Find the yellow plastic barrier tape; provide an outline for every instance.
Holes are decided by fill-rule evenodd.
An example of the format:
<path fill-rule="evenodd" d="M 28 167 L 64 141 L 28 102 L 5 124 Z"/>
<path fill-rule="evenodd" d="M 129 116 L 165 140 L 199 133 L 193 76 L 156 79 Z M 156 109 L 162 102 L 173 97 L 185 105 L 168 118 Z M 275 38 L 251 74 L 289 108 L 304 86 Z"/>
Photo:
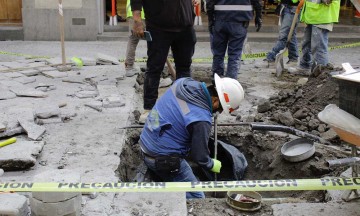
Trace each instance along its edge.
<path fill-rule="evenodd" d="M 0 191 L 31 192 L 178 192 L 201 191 L 207 192 L 214 191 L 289 191 L 312 190 L 345 190 L 360 189 L 360 177 L 358 178 L 331 178 L 309 179 L 293 179 L 271 180 L 254 180 L 232 181 L 221 181 L 199 182 L 122 182 L 116 183 L 112 182 L 106 183 L 52 183 L 31 183 L 9 182 L 0 182 Z"/>

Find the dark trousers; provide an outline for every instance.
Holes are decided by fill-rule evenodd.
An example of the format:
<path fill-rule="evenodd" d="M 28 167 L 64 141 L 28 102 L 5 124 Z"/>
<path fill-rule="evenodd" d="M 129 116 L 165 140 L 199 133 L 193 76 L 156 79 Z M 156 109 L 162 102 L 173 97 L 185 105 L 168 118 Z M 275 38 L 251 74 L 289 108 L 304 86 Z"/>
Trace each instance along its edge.
<path fill-rule="evenodd" d="M 158 90 L 160 79 L 161 74 L 164 68 L 170 47 L 171 47 L 172 52 L 174 59 L 176 71 L 176 79 L 184 77 L 190 77 L 191 73 L 191 68 L 192 58 L 194 51 L 196 41 L 196 37 L 195 32 L 193 28 L 180 32 L 170 32 L 155 30 L 148 28 L 147 30 L 149 31 L 152 37 L 152 41 L 147 43 L 148 48 L 147 55 L 148 55 L 147 68 L 145 75 L 144 88 L 144 109 L 150 110 L 155 104 L 158 97 Z"/>

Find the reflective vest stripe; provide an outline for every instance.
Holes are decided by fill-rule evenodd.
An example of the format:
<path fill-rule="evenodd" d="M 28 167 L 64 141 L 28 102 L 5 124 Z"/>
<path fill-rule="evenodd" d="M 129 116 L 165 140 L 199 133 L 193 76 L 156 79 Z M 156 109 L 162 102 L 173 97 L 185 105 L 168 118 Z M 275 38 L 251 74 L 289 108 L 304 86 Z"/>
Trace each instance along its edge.
<path fill-rule="evenodd" d="M 318 4 L 321 4 L 322 2 L 322 0 L 308 0 L 306 1 L 310 2 Z"/>
<path fill-rule="evenodd" d="M 188 114 L 190 111 L 190 110 L 187 104 L 184 100 L 177 98 L 175 92 L 176 94 L 176 88 L 177 84 L 176 83 L 172 85 L 171 89 L 173 94 L 176 99 L 183 114 L 184 115 Z"/>
<path fill-rule="evenodd" d="M 252 5 L 215 5 L 215 11 L 253 11 L 253 9 Z"/>

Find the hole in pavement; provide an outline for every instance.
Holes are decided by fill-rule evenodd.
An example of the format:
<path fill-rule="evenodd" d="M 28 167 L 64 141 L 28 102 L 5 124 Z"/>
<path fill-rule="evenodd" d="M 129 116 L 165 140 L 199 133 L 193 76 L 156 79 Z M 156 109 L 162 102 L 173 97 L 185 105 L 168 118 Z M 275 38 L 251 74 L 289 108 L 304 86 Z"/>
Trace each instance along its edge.
<path fill-rule="evenodd" d="M 326 160 L 347 157 L 344 153 L 333 148 L 320 144 L 316 145 L 316 153 L 310 158 L 301 162 L 289 162 L 282 158 L 280 150 L 282 145 L 291 139 L 287 136 L 284 137 L 269 133 L 252 132 L 248 129 L 233 127 L 226 127 L 219 131 L 218 139 L 238 149 L 245 157 L 248 163 L 248 166 L 244 174 L 243 180 L 267 180 L 290 179 L 300 179 L 319 178 L 327 176 L 339 176 L 347 167 L 333 169 L 329 169 Z M 128 136 L 120 156 L 120 162 L 117 172 L 121 181 L 126 182 L 143 181 L 147 182 L 152 181 L 161 181 L 148 171 L 146 166 L 141 166 L 142 162 L 140 147 L 138 143 L 141 129 L 129 129 L 127 132 Z M 273 192 L 260 192 L 264 198 L 280 198 L 289 197 L 302 199 L 311 202 L 325 202 L 325 191 L 279 191 Z M 226 158 L 223 151 L 218 150 L 218 157 L 222 162 L 222 167 L 221 172 L 216 179 L 221 180 L 234 181 L 233 165 L 231 161 Z M 196 176 L 202 181 L 209 181 L 209 179 L 199 167 L 188 158 L 187 160 L 191 166 Z M 216 197 L 225 197 L 225 193 L 216 192 Z M 214 193 L 207 193 L 206 197 L 212 197 Z"/>

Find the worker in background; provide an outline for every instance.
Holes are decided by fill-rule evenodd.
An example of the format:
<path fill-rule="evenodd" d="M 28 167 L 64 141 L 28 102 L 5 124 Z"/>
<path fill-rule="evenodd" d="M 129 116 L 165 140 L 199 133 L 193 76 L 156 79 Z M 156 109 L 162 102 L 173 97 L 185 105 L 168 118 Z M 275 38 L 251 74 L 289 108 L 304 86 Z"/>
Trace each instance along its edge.
<path fill-rule="evenodd" d="M 221 162 L 215 159 L 210 158 L 208 146 L 208 142 L 210 137 L 211 127 L 213 113 L 224 111 L 227 115 L 239 107 L 241 101 L 244 97 L 244 92 L 242 87 L 238 81 L 230 78 L 221 78 L 215 74 L 215 82 L 216 88 L 212 85 L 207 87 L 205 83 L 196 81 L 191 78 L 182 78 L 177 80 L 156 103 L 148 116 L 144 127 L 140 136 L 140 146 L 144 156 L 144 161 L 148 168 L 155 172 L 163 181 L 170 182 L 193 182 L 198 181 L 191 168 L 184 158 L 190 155 L 194 162 L 204 169 L 209 170 L 215 173 L 219 173 L 221 168 Z M 186 198 L 204 198 L 204 192 L 186 192 Z"/>
<path fill-rule="evenodd" d="M 127 18 L 129 21 L 129 39 L 127 45 L 126 53 L 125 66 L 126 75 L 127 77 L 131 77 L 139 73 L 140 73 L 140 69 L 134 66 L 135 58 L 136 48 L 139 42 L 140 38 L 135 36 L 132 32 L 132 27 L 134 23 L 132 11 L 131 9 L 130 0 L 127 0 L 126 10 L 127 14 Z M 144 20 L 145 18 L 143 10 L 141 12 L 141 19 Z"/>
<path fill-rule="evenodd" d="M 281 0 L 280 3 L 274 12 L 279 16 L 279 22 L 280 26 L 278 39 L 271 51 L 267 53 L 266 59 L 264 61 L 266 67 L 274 66 L 276 56 L 280 51 L 284 49 L 287 44 L 287 40 L 290 30 L 295 14 L 298 3 L 299 5 L 299 0 Z M 298 44 L 296 36 L 296 30 L 298 22 L 297 22 L 294 29 L 291 39 L 288 46 L 288 56 L 289 60 L 286 62 L 287 66 L 291 67 L 297 66 L 299 54 L 298 48 Z"/>
<path fill-rule="evenodd" d="M 152 40 L 147 43 L 148 50 L 147 51 L 148 57 L 144 83 L 144 111 L 140 117 L 139 123 L 143 123 L 158 98 L 158 90 L 160 79 L 169 51 L 170 47 L 173 55 L 176 69 L 176 79 L 184 77 L 190 77 L 191 73 L 191 65 L 195 47 L 196 39 L 195 31 L 193 27 L 195 18 L 194 7 L 198 5 L 200 0 L 182 0 L 162 1 L 140 0 L 131 0 L 131 5 L 134 20 L 133 31 L 136 37 L 144 37 L 144 26 L 142 22 L 140 12 L 142 8 L 144 9 L 146 26 L 146 30 L 151 34 Z"/>
<path fill-rule="evenodd" d="M 212 46 L 213 58 L 212 71 L 220 76 L 226 76 L 232 78 L 237 79 L 238 73 L 240 66 L 240 60 L 242 53 L 243 45 L 247 35 L 247 30 L 249 23 L 253 18 L 253 12 L 255 9 L 255 21 L 256 31 L 259 31 L 262 25 L 262 7 L 259 0 L 207 0 L 206 6 L 208 15 L 209 31 L 213 35 Z M 227 49 L 228 55 L 227 73 L 224 75 L 224 58 Z"/>
<path fill-rule="evenodd" d="M 319 0 L 315 1 L 305 0 L 301 14 L 300 21 L 306 24 L 302 46 L 302 55 L 300 61 L 299 66 L 295 67 L 291 67 L 288 69 L 289 73 L 309 76 L 311 74 L 316 77 L 326 69 L 333 70 L 333 65 L 329 63 L 328 50 L 328 33 L 333 30 L 333 24 L 339 22 L 340 0 Z"/>

